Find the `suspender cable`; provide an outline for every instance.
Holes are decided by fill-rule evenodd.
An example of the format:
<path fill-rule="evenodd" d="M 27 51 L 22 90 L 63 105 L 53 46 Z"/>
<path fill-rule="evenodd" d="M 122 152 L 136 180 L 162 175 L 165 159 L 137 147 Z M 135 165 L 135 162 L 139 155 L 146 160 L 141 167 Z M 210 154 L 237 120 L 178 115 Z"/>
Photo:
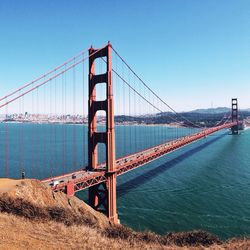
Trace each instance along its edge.
<path fill-rule="evenodd" d="M 20 177 L 22 172 L 21 159 L 21 149 L 23 145 L 21 143 L 21 127 L 22 129 L 21 122 L 18 127 L 18 137 L 19 147 L 18 145 L 19 149 L 19 162 L 18 160 L 19 168 L 19 175 Z M 19 109 L 18 120 L 22 119 L 21 118 L 21 99 L 19 99 Z M 32 103 L 32 109 L 34 105 Z M 34 149 L 34 145 L 33 143 L 33 147 Z M 34 138 L 33 135 L 32 138 Z"/>
<path fill-rule="evenodd" d="M 53 144 L 52 144 L 54 128 L 53 130 L 54 124 L 49 122 L 51 121 L 48 121 L 52 119 L 52 113 L 53 105 L 52 101 L 53 91 L 52 81 L 55 86 L 55 80 L 54 78 L 50 83 L 50 87 L 49 85 L 50 92 L 49 97 L 50 99 L 49 104 L 50 102 L 49 111 L 49 115 L 47 115 L 47 120 L 49 123 L 50 124 L 48 129 L 49 135 L 49 150 L 46 151 L 48 151 L 50 160 L 49 161 L 50 174 L 52 177 L 53 173 L 53 154 L 52 156 L 53 149 L 52 151 Z M 47 172 L 45 171 L 43 172 L 45 172 L 44 174 Z"/>
<path fill-rule="evenodd" d="M 73 169 L 76 169 L 77 156 L 77 152 L 76 137 L 76 102 L 76 74 L 75 70 L 76 71 L 75 67 L 73 67 L 73 124 L 74 122 L 73 127 Z M 75 61 L 74 62 L 75 64 Z"/>
<path fill-rule="evenodd" d="M 53 145 L 54 149 L 54 160 L 52 168 L 52 173 L 54 168 L 55 166 L 55 172 L 57 167 L 58 167 L 59 163 L 57 160 L 57 125 L 55 124 L 53 125 L 54 129 L 54 141 Z M 54 81 L 54 110 L 53 119 L 56 119 L 57 121 L 57 78 L 55 78 Z M 55 73 L 56 75 L 56 71 L 55 69 Z M 53 172 L 51 175 L 52 176 Z"/>
<path fill-rule="evenodd" d="M 125 86 L 126 88 L 125 84 L 122 84 L 123 88 L 123 111 L 124 117 L 122 118 L 125 122 L 126 115 L 125 102 L 126 94 L 126 90 Z M 127 127 L 126 129 L 126 125 L 125 123 L 124 130 L 123 137 L 124 135 L 123 141 L 123 145 L 124 143 L 123 148 L 124 148 L 123 155 L 127 154 L 126 153 L 126 133 Z M 124 68 L 122 64 L 122 75 L 124 78 Z M 122 80 L 120 81 L 123 83 L 125 83 Z M 119 80 L 119 77 L 118 78 Z"/>
<path fill-rule="evenodd" d="M 37 87 L 36 92 L 37 108 L 37 120 L 36 122 L 38 123 L 37 128 L 38 128 L 37 135 L 37 143 L 38 151 L 37 149 L 38 155 L 39 160 L 37 164 L 34 172 L 32 173 L 31 171 L 31 174 L 33 177 L 34 173 L 37 173 L 42 165 L 41 163 L 42 161 L 43 156 L 42 155 L 42 139 L 41 141 L 42 135 L 42 128 L 39 124 L 40 115 L 39 102 L 39 90 Z"/>
<path fill-rule="evenodd" d="M 9 137 L 8 118 L 9 120 L 8 115 L 8 104 L 6 107 L 6 115 L 5 130 L 5 176 L 8 177 L 8 167 L 9 151 Z"/>
<path fill-rule="evenodd" d="M 86 135 L 84 122 L 85 120 L 85 109 L 84 100 L 85 92 L 84 88 L 85 86 L 84 81 L 85 83 L 84 78 L 85 80 L 84 75 L 85 77 L 84 68 L 84 61 L 82 61 L 82 92 L 83 96 L 82 103 L 82 134 L 83 132 L 82 137 L 82 166 L 86 165 L 85 164 L 84 158 L 85 156 L 85 152 L 86 148 L 84 144 L 85 144 L 86 140 Z M 83 53 L 83 57 L 84 59 L 84 55 Z"/>
<path fill-rule="evenodd" d="M 129 126 L 130 124 L 129 129 L 129 135 L 130 141 L 130 145 L 129 149 L 130 147 L 130 153 L 132 150 L 132 125 L 131 127 L 132 123 L 132 119 L 131 108 L 131 90 L 129 87 L 129 119 L 130 121 Z M 128 74 L 128 81 L 131 86 L 130 81 L 130 71 Z"/>
<path fill-rule="evenodd" d="M 43 164 L 41 166 L 42 169 L 39 169 L 39 170 L 38 177 L 42 178 L 39 175 L 43 175 L 44 176 L 46 172 L 47 160 L 46 150 L 47 142 L 46 138 L 47 138 L 46 124 L 43 122 L 41 126 L 41 127 L 43 131 L 42 135 L 43 143 Z M 44 98 L 43 101 L 43 109 L 45 109 L 41 111 L 41 116 L 44 116 L 40 118 L 42 119 L 46 119 L 46 111 L 47 113 L 46 106 L 46 100 L 47 102 L 46 93 L 46 84 L 43 89 Z M 49 101 L 49 107 L 51 104 L 49 99 Z M 49 97 L 51 97 L 51 93 L 50 92 Z M 51 81 L 50 84 L 51 86 Z"/>
<path fill-rule="evenodd" d="M 64 140 L 65 138 L 64 143 L 64 171 L 67 172 L 67 161 L 68 157 L 67 152 L 67 144 L 68 140 L 67 135 L 67 77 L 66 72 L 65 70 L 64 77 L 65 75 L 64 80 L 64 115 L 65 119 L 64 126 Z"/>
<path fill-rule="evenodd" d="M 32 140 L 31 157 L 32 157 L 31 166 L 31 173 L 33 173 L 35 168 L 35 147 L 36 147 L 35 143 L 36 143 L 35 139 L 36 135 L 35 130 L 35 126 L 36 126 L 34 121 L 35 109 L 34 111 L 35 106 L 34 101 L 34 91 L 32 91 L 32 112 L 31 110 L 32 114 L 32 123 L 31 127 L 32 125 L 31 131 L 32 137 L 31 141 Z M 33 84 L 32 85 L 33 87 Z"/>

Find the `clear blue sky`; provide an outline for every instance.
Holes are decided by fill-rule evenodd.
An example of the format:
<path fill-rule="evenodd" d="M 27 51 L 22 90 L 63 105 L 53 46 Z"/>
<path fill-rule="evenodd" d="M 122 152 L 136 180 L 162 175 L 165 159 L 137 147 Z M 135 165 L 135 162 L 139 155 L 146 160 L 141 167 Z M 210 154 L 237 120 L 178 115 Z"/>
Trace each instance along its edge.
<path fill-rule="evenodd" d="M 187 110 L 204 107 L 219 106 L 229 106 L 231 97 L 238 97 L 241 108 L 250 107 L 250 0 L 244 0 L 126 0 L 122 1 L 108 0 L 104 1 L 98 0 L 46 0 L 38 1 L 0 0 L 0 96 L 31 80 L 92 44 L 96 47 L 100 46 L 110 40 L 115 48 L 123 55 L 139 75 L 164 99 L 177 110 Z"/>

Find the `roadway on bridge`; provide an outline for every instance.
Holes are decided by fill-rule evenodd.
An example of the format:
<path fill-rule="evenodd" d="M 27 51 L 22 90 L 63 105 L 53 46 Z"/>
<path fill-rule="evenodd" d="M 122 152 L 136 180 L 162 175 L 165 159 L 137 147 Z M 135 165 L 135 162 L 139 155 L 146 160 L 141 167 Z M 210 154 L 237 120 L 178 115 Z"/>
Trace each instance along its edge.
<path fill-rule="evenodd" d="M 220 130 L 230 128 L 237 124 L 232 122 L 211 128 L 206 129 L 194 134 L 161 144 L 157 146 L 123 157 L 116 160 L 116 171 L 118 176 L 122 174 L 144 165 L 165 155 L 187 145 L 203 138 Z M 67 185 L 70 183 L 74 185 L 74 192 L 80 191 L 92 186 L 96 185 L 102 182 L 106 181 L 105 170 L 106 167 L 105 164 L 100 164 L 97 169 L 89 171 L 85 169 L 54 177 L 46 179 L 42 181 L 45 185 L 50 187 L 56 191 L 62 191 L 67 192 Z"/>

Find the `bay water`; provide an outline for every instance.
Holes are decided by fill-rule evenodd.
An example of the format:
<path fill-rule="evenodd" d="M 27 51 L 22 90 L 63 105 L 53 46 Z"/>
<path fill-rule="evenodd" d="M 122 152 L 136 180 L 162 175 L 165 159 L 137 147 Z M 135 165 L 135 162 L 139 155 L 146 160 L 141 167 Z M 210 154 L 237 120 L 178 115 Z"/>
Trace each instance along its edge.
<path fill-rule="evenodd" d="M 221 131 L 165 156 L 153 162 L 118 177 L 117 194 L 117 203 L 120 222 L 138 231 L 150 230 L 160 234 L 198 229 L 205 230 L 218 235 L 222 239 L 238 236 L 242 237 L 250 234 L 250 130 L 246 129 L 239 135 L 230 135 L 228 130 Z M 23 170 L 28 178 L 45 178 L 51 175 L 56 175 L 82 168 L 87 165 L 87 127 L 80 125 L 21 124 L 13 123 L 5 124 L 0 122 L 0 177 L 6 177 L 6 140 L 8 144 L 8 176 L 12 178 L 19 178 Z M 119 157 L 154 145 L 176 137 L 190 133 L 190 129 L 182 129 L 180 133 L 176 128 L 163 128 L 159 126 L 116 126 L 116 156 Z M 85 190 L 76 194 L 80 198 L 86 201 L 87 195 Z M 103 149 L 100 148 L 99 156 L 104 159 Z M 149 133 L 152 137 L 146 137 Z"/>

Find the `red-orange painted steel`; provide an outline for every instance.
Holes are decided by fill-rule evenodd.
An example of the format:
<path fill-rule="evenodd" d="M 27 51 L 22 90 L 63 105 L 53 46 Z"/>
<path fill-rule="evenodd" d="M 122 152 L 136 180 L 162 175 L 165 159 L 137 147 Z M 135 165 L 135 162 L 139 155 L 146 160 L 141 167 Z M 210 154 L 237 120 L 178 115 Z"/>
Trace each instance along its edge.
<path fill-rule="evenodd" d="M 89 122 L 88 127 L 88 166 L 87 170 L 80 170 L 64 175 L 43 180 L 44 183 L 51 186 L 54 191 L 63 191 L 69 196 L 73 196 L 75 192 L 80 191 L 89 187 L 89 202 L 92 207 L 105 213 L 112 222 L 118 223 L 118 219 L 116 203 L 116 180 L 117 176 L 144 165 L 164 155 L 205 137 L 222 129 L 230 128 L 234 131 L 238 130 L 238 113 L 235 114 L 237 106 L 237 98 L 235 107 L 235 99 L 232 99 L 232 115 L 234 118 L 231 123 L 228 123 L 201 131 L 192 135 L 186 136 L 179 139 L 164 143 L 154 147 L 121 158 L 116 160 L 115 158 L 114 107 L 113 94 L 111 53 L 112 48 L 110 43 L 106 47 L 99 49 L 89 48 L 89 102 L 88 106 L 89 112 L 88 118 Z M 100 110 L 106 111 L 106 132 L 97 132 L 97 120 L 96 113 Z M 95 60 L 102 57 L 106 57 L 107 69 L 105 74 L 95 75 Z M 106 100 L 100 102 L 96 98 L 96 85 L 100 83 L 106 83 Z M 98 158 L 97 147 L 98 143 L 104 143 L 106 147 L 106 162 L 102 164 L 98 164 Z"/>
<path fill-rule="evenodd" d="M 212 134 L 223 129 L 228 129 L 238 124 L 235 122 L 231 122 L 225 124 L 204 130 L 189 136 L 183 137 L 179 139 L 164 143 L 154 147 L 138 152 L 134 154 L 123 157 L 116 160 L 117 176 L 125 173 L 136 168 L 144 165 L 165 155 L 194 142 Z M 67 181 L 73 181 L 75 188 L 75 192 L 80 191 L 107 181 L 107 176 L 105 170 L 105 164 L 99 164 L 96 170 L 90 171 L 84 170 L 80 170 L 75 172 L 60 176 L 54 177 L 53 180 L 63 180 L 63 182 L 57 185 L 52 187 L 53 190 L 58 191 L 60 190 L 66 192 Z M 51 178 L 43 180 L 45 184 L 49 185 L 52 179 Z M 76 174 L 76 178 L 72 180 L 72 174 Z"/>
<path fill-rule="evenodd" d="M 74 196 L 75 191 L 74 190 L 74 186 L 75 186 L 73 182 L 71 181 L 70 180 L 67 184 L 66 189 L 66 193 L 68 197 L 70 197 Z"/>
<path fill-rule="evenodd" d="M 89 119 L 88 134 L 89 170 L 95 171 L 98 167 L 98 158 L 97 147 L 98 143 L 104 143 L 106 147 L 106 161 L 105 176 L 106 178 L 105 185 L 100 185 L 98 184 L 89 188 L 89 204 L 96 209 L 105 211 L 109 219 L 115 223 L 118 223 L 118 218 L 116 204 L 116 175 L 115 152 L 114 114 L 113 91 L 112 77 L 111 44 L 108 44 L 107 46 L 100 50 L 92 56 L 89 57 L 89 112 L 88 121 Z M 102 110 L 106 112 L 106 132 L 97 132 L 97 120 L 96 113 L 98 110 Z M 107 67 L 106 73 L 97 75 L 95 73 L 95 60 L 101 57 L 106 57 Z M 106 100 L 102 101 L 96 101 L 96 85 L 100 83 L 106 83 Z M 90 47 L 89 53 L 90 55 L 97 51 Z"/>

